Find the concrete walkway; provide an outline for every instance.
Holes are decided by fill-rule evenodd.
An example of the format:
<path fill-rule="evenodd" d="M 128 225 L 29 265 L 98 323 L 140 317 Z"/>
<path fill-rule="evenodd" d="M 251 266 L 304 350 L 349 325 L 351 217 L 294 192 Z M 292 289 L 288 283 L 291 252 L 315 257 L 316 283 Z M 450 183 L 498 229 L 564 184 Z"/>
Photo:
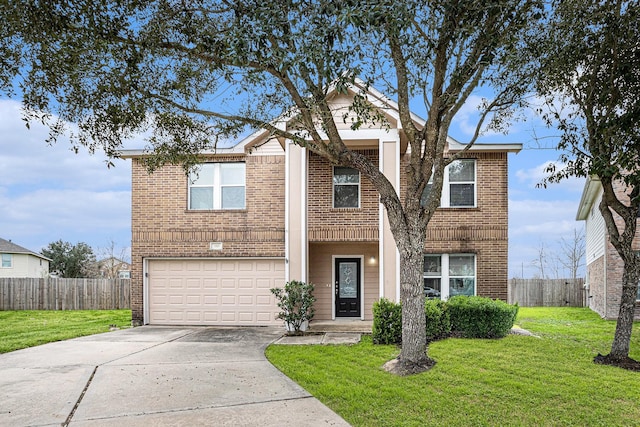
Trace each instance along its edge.
<path fill-rule="evenodd" d="M 281 328 L 180 328 L 146 326 L 44 345 L 0 355 L 0 426 L 185 426 L 272 426 L 293 425 L 316 426 L 349 426 L 345 421 L 272 366 L 264 357 L 264 350 L 268 344 L 281 336 Z"/>

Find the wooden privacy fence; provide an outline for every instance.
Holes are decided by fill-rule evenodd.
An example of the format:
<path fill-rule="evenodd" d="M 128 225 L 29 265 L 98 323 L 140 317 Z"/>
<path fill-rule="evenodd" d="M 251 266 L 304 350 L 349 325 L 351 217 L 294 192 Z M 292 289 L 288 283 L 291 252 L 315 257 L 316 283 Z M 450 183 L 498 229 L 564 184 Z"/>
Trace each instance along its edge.
<path fill-rule="evenodd" d="M 130 279 L 73 279 L 51 278 L 0 278 L 0 310 L 91 310 L 124 309 L 130 308 Z"/>
<path fill-rule="evenodd" d="M 513 304 L 517 302 L 520 306 L 530 307 L 545 306 L 564 306 L 581 307 L 585 306 L 585 300 L 584 279 L 511 279 L 509 282 L 509 303 Z"/>

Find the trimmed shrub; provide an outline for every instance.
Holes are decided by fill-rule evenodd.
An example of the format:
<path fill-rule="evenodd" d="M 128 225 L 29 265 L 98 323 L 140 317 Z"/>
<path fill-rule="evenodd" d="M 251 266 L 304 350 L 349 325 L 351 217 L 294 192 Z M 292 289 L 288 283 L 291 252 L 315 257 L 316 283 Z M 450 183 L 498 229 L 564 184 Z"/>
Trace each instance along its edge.
<path fill-rule="evenodd" d="M 451 321 L 451 329 L 453 335 L 471 338 L 500 338 L 506 336 L 512 327 L 518 312 L 518 305 L 510 305 L 503 301 L 488 298 L 473 296 L 455 296 L 448 299 L 447 306 Z"/>
<path fill-rule="evenodd" d="M 447 308 L 447 303 L 439 299 L 427 299 L 425 302 L 425 306 L 426 328 L 427 342 L 435 341 L 449 336 L 451 332 L 451 323 L 449 311 Z"/>
<path fill-rule="evenodd" d="M 393 302 L 385 298 L 383 298 L 373 304 L 373 314 L 372 339 L 375 344 L 397 344 L 401 343 L 402 337 L 402 329 L 401 304 Z"/>

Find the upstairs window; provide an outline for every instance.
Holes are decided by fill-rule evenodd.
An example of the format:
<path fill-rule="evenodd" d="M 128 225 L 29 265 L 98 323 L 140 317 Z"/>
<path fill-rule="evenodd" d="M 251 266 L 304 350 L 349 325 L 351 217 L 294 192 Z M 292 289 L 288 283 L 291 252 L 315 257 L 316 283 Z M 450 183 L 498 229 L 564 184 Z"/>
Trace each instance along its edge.
<path fill-rule="evenodd" d="M 476 206 L 476 159 L 462 159 L 454 161 L 445 168 L 440 207 L 464 208 Z M 432 177 L 424 190 L 421 200 L 421 204 L 425 205 L 432 186 Z"/>
<path fill-rule="evenodd" d="M 360 198 L 360 175 L 359 171 L 353 168 L 335 166 L 333 170 L 333 208 L 359 208 Z"/>
<path fill-rule="evenodd" d="M 238 163 L 207 163 L 199 165 L 189 175 L 189 210 L 210 210 L 245 209 L 245 163 L 236 162 Z"/>
<path fill-rule="evenodd" d="M 1 267 L 4 268 L 12 268 L 12 254 L 8 254 L 4 253 L 2 254 L 1 255 Z"/>

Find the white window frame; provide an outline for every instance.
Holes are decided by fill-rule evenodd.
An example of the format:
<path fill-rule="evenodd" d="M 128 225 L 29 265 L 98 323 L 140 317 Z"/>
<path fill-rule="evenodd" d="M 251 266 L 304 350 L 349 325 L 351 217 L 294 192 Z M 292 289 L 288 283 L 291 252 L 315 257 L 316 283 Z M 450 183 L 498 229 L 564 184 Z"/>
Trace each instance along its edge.
<path fill-rule="evenodd" d="M 457 159 L 445 167 L 443 179 L 443 184 L 439 208 L 444 208 L 465 209 L 477 207 L 477 159 L 469 158 L 462 159 Z M 449 169 L 455 163 L 461 161 L 472 161 L 474 165 L 474 176 L 473 181 L 461 181 L 453 183 L 453 185 L 473 184 L 473 205 L 465 206 L 451 206 L 451 194 L 450 189 L 452 184 L 450 180 Z M 428 182 L 428 184 L 433 184 L 433 173 Z"/>
<path fill-rule="evenodd" d="M 2 253 L 0 256 L 0 267 L 3 268 L 13 268 L 13 255 L 9 253 Z M 5 267 L 5 260 L 8 259 L 9 265 Z"/>
<path fill-rule="evenodd" d="M 450 296 L 450 279 L 461 278 L 468 278 L 472 276 L 461 276 L 451 275 L 449 271 L 450 262 L 450 257 L 455 256 L 464 256 L 473 257 L 474 274 L 473 279 L 474 279 L 473 296 L 477 295 L 477 286 L 478 282 L 477 273 L 477 255 L 473 253 L 455 253 L 449 254 L 445 253 L 441 254 L 433 253 L 424 253 L 423 259 L 428 256 L 440 256 L 440 264 L 441 270 L 439 276 L 433 275 L 427 275 L 424 271 L 424 266 L 423 269 L 423 282 L 425 278 L 440 278 L 440 293 L 441 291 L 440 299 L 447 300 Z"/>
<path fill-rule="evenodd" d="M 333 166 L 332 171 L 332 205 L 334 209 L 359 209 L 361 205 L 361 174 L 357 169 L 349 167 L 340 167 L 345 168 L 351 169 L 357 172 L 358 176 L 358 183 L 335 183 L 335 173 L 337 166 Z M 357 186 L 357 195 L 358 197 L 357 206 L 341 207 L 336 207 L 335 202 L 335 190 L 336 186 Z"/>
<path fill-rule="evenodd" d="M 188 177 L 188 192 L 187 208 L 191 211 L 227 210 L 242 210 L 246 209 L 246 162 L 211 162 L 197 165 L 193 172 L 190 173 Z M 241 187 L 245 189 L 245 197 L 242 207 L 222 208 L 222 189 L 228 187 Z M 191 207 L 191 188 L 210 188 L 213 194 L 212 201 L 212 207 L 208 209 L 199 209 Z M 243 165 L 243 180 L 242 184 L 230 184 L 222 185 L 222 165 Z M 193 184 L 196 178 L 200 168 L 205 165 L 212 165 L 213 171 L 213 182 L 204 184 Z"/>

